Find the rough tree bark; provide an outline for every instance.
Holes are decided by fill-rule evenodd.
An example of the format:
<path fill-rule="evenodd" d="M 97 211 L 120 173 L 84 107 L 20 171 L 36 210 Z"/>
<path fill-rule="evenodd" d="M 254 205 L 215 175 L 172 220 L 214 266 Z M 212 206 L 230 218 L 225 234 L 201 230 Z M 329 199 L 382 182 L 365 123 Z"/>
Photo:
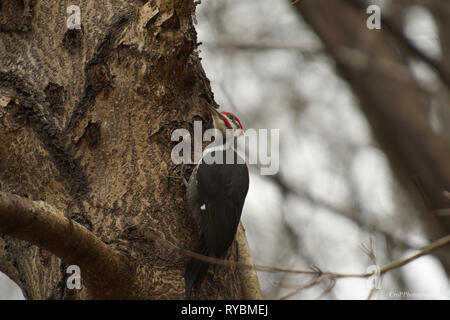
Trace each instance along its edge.
<path fill-rule="evenodd" d="M 450 207 L 449 199 L 445 195 L 445 190 L 450 190 L 450 146 L 444 136 L 438 135 L 432 130 L 429 119 L 429 102 L 427 94 L 419 85 L 410 72 L 405 59 L 410 53 L 395 33 L 386 29 L 378 30 L 369 30 L 366 26 L 367 13 L 361 9 L 356 0 L 316 0 L 314 1 L 302 1 L 295 6 L 298 11 L 321 39 L 336 63 L 338 71 L 349 84 L 360 101 L 360 105 L 368 120 L 377 139 L 386 153 L 396 174 L 423 215 L 424 226 L 430 239 L 435 239 L 450 233 L 450 215 L 439 214 Z M 448 274 L 450 274 L 450 256 L 447 249 L 442 249 L 435 254 L 441 259 Z M 450 12 L 448 3 L 440 2 L 447 10 L 442 12 Z M 449 67 L 444 65 L 441 72 L 447 72 Z M 449 76 L 446 74 L 441 77 L 444 82 Z M 442 58 L 441 64 L 447 62 Z"/>
<path fill-rule="evenodd" d="M 158 244 L 157 238 L 163 238 L 182 248 L 193 248 L 198 236 L 196 225 L 185 205 L 184 190 L 177 180 L 169 180 L 167 176 L 177 174 L 180 170 L 171 161 L 171 150 L 175 142 L 170 142 L 172 130 L 183 127 L 192 130 L 193 119 L 204 120 L 204 129 L 211 126 L 205 103 L 215 104 L 209 83 L 201 66 L 197 49 L 198 45 L 194 25 L 196 4 L 192 1 L 172 0 L 130 1 L 81 1 L 77 3 L 81 10 L 81 29 L 69 30 L 66 25 L 68 1 L 1 0 L 0 5 L 0 215 L 0 271 L 4 272 L 20 286 L 27 299 L 104 298 L 179 299 L 184 297 L 184 268 L 188 257 Z M 245 289 L 248 284 L 254 285 L 257 280 L 234 268 L 221 268 L 215 276 L 211 271 L 201 291 L 200 298 L 219 299 L 257 298 L 259 293 Z M 66 289 L 67 264 L 80 264 L 83 287 L 79 291 Z M 236 250 L 230 250 L 229 259 L 236 260 Z"/>

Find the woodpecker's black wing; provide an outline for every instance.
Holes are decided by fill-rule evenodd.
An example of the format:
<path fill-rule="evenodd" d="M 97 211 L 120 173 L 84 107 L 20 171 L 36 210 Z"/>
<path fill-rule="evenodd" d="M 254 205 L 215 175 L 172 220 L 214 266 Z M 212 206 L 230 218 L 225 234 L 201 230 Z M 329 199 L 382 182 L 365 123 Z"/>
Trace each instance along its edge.
<path fill-rule="evenodd" d="M 235 162 L 234 164 L 212 164 L 200 163 L 197 174 L 197 184 L 200 203 L 200 215 L 199 219 L 202 236 L 204 241 L 209 255 L 217 257 L 221 257 L 225 255 L 235 236 L 240 219 L 244 203 L 249 187 L 249 175 L 246 163 L 239 164 Z M 224 151 L 224 159 L 226 159 Z"/>
<path fill-rule="evenodd" d="M 234 239 L 249 185 L 249 178 L 248 169 L 245 163 L 237 164 L 235 152 L 235 164 L 215 164 L 200 163 L 189 180 L 188 191 L 188 199 L 191 204 L 191 208 L 200 226 L 201 235 L 195 251 L 201 254 L 215 257 L 223 258 Z M 198 299 L 200 287 L 207 273 L 209 264 L 195 259 L 190 259 L 186 267 L 185 277 L 186 293 L 186 299 L 190 299 L 192 290 L 194 290 L 194 298 Z M 223 159 L 226 159 L 225 151 L 216 151 L 223 152 Z"/>

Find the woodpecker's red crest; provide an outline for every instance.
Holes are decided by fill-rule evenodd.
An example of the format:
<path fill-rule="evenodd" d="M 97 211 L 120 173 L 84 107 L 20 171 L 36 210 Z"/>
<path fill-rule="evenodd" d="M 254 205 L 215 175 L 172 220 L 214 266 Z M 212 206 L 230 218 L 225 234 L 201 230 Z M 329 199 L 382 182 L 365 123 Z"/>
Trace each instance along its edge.
<path fill-rule="evenodd" d="M 230 123 L 229 120 L 231 120 L 236 128 L 239 127 L 242 131 L 242 133 L 245 133 L 245 131 L 241 122 L 237 116 L 230 112 L 220 112 L 225 116 L 224 119 L 225 125 L 226 125 L 228 129 L 233 129 L 233 128 Z"/>
<path fill-rule="evenodd" d="M 230 112 L 220 112 L 212 106 L 208 104 L 208 108 L 211 113 L 213 120 L 214 124 L 214 128 L 220 130 L 225 137 L 226 131 L 230 129 L 235 130 L 241 130 L 240 135 L 243 135 L 245 132 L 242 124 L 239 119 L 235 115 Z"/>

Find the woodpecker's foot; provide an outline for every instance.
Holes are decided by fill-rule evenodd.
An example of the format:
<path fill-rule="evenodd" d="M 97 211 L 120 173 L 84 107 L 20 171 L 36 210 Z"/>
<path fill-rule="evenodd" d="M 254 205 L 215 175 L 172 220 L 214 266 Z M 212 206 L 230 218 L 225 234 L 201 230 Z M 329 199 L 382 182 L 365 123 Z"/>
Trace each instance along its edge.
<path fill-rule="evenodd" d="M 168 178 L 181 179 L 182 181 L 181 183 L 187 188 L 188 182 L 185 176 L 185 164 L 183 163 L 181 167 L 180 175 L 178 176 L 168 175 Z"/>

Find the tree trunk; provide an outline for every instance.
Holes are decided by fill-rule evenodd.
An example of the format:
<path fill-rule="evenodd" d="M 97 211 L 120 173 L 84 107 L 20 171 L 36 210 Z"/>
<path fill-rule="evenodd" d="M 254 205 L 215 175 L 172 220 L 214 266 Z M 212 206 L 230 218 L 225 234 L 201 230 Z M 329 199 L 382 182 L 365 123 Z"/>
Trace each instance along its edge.
<path fill-rule="evenodd" d="M 180 169 L 171 162 L 171 149 L 178 142 L 170 142 L 173 129 L 184 128 L 192 131 L 193 119 L 204 120 L 204 129 L 212 126 L 205 103 L 215 104 L 210 86 L 200 63 L 194 26 L 196 4 L 192 1 L 170 0 L 132 1 L 79 1 L 81 29 L 68 29 L 67 22 L 76 11 L 67 11 L 67 5 L 48 0 L 2 0 L 0 16 L 0 179 L 4 205 L 0 208 L 0 261 L 0 268 L 22 288 L 25 297 L 29 299 L 141 298 L 146 299 L 180 299 L 184 297 L 184 270 L 188 257 L 161 244 L 157 239 L 164 239 L 181 248 L 192 249 L 198 237 L 198 230 L 190 213 L 186 209 L 184 191 L 178 180 L 169 179 L 167 175 L 177 175 Z M 215 274 L 211 271 L 203 285 L 200 298 L 219 299 L 254 298 L 243 293 L 246 282 L 235 267 L 221 269 Z M 69 290 L 66 285 L 68 264 L 81 265 L 82 290 Z M 235 260 L 236 250 L 231 248 L 228 259 Z"/>

